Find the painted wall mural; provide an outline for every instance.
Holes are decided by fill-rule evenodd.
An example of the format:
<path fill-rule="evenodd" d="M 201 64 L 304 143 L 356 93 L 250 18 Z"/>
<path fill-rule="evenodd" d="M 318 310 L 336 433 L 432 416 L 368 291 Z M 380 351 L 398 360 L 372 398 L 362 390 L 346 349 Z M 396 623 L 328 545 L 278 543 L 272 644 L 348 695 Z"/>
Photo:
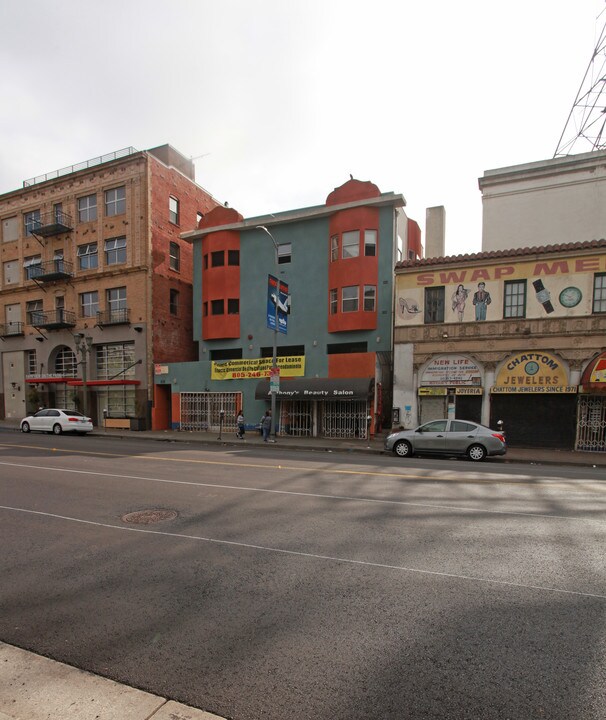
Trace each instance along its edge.
<path fill-rule="evenodd" d="M 565 259 L 519 262 L 436 270 L 400 273 L 396 274 L 396 325 L 408 324 L 419 325 L 429 322 L 482 322 L 488 320 L 502 320 L 505 316 L 505 283 L 519 281 L 520 299 L 515 300 L 524 306 L 520 316 L 527 319 L 554 316 L 584 316 L 592 313 L 593 280 L 595 272 L 606 272 L 606 255 L 586 257 L 571 256 Z M 442 303 L 441 320 L 435 320 L 436 301 Z"/>

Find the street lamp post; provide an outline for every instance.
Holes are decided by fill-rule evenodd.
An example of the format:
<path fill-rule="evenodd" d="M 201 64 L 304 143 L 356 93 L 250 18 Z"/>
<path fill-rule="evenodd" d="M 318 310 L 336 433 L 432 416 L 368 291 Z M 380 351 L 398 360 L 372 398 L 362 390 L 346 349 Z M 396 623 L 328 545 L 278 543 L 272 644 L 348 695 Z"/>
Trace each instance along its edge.
<path fill-rule="evenodd" d="M 278 304 L 280 296 L 279 263 L 278 251 L 279 245 L 268 229 L 265 226 L 261 225 L 256 228 L 262 230 L 270 237 L 274 246 L 275 262 L 275 271 L 277 284 L 276 289 L 274 325 L 273 343 L 272 366 L 272 376 L 276 372 L 277 366 L 277 344 L 278 322 Z M 271 424 L 270 435 L 275 443 L 277 422 L 276 417 L 276 391 L 270 388 L 271 398 Z"/>
<path fill-rule="evenodd" d="M 92 347 L 92 337 L 79 333 L 73 334 L 76 350 L 80 353 L 81 359 L 82 375 L 83 397 L 83 414 L 88 416 L 87 376 L 87 354 L 90 354 Z"/>

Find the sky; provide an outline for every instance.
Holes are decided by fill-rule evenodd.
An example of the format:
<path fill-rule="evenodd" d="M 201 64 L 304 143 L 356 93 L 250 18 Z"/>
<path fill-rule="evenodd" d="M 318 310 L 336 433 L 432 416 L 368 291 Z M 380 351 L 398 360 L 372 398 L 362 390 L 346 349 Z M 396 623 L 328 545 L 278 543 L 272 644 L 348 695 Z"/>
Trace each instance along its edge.
<path fill-rule="evenodd" d="M 238 210 L 245 218 L 323 204 L 328 194 L 352 176 L 375 183 L 382 192 L 402 193 L 406 200 L 406 214 L 420 225 L 424 237 L 426 208 L 442 205 L 446 208 L 446 255 L 481 251 L 482 206 L 478 180 L 486 170 L 552 158 L 606 18 L 604 0 L 332 0 L 106 0 L 102 3 L 79 0 L 0 0 L 0 138 L 0 194 L 21 187 L 23 180 L 129 146 L 143 150 L 167 143 L 195 161 L 197 182 L 219 200 Z"/>

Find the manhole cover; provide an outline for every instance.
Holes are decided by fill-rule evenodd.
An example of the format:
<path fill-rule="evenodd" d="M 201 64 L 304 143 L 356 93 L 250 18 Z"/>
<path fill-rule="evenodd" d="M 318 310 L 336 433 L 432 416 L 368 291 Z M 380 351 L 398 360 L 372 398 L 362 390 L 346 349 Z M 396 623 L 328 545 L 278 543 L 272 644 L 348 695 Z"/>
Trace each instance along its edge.
<path fill-rule="evenodd" d="M 126 522 L 138 524 L 150 524 L 173 519 L 179 514 L 176 511 L 159 509 L 149 509 L 147 510 L 137 511 L 123 515 L 122 520 Z"/>

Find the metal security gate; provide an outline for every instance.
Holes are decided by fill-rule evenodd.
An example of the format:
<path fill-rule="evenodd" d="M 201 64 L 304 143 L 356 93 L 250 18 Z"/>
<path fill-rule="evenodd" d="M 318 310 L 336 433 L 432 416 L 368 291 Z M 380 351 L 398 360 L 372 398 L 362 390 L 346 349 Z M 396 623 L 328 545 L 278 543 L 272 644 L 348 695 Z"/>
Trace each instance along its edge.
<path fill-rule="evenodd" d="M 282 401 L 280 408 L 280 433 L 296 437 L 308 437 L 313 435 L 313 403 L 302 401 Z"/>
<path fill-rule="evenodd" d="M 369 407 L 367 401 L 343 400 L 320 402 L 321 412 L 321 427 L 323 436 L 329 438 L 351 438 L 368 439 L 368 425 Z"/>
<path fill-rule="evenodd" d="M 601 396 L 579 395 L 578 404 L 576 450 L 600 452 L 606 452 L 606 398 Z"/>
<path fill-rule="evenodd" d="M 206 393 L 194 392 L 181 392 L 180 397 L 180 429 L 186 431 L 206 431 L 219 432 L 220 424 L 221 410 L 224 411 L 222 430 L 236 432 L 236 415 L 241 408 L 242 398 L 241 393 L 233 393 L 211 392 Z"/>

